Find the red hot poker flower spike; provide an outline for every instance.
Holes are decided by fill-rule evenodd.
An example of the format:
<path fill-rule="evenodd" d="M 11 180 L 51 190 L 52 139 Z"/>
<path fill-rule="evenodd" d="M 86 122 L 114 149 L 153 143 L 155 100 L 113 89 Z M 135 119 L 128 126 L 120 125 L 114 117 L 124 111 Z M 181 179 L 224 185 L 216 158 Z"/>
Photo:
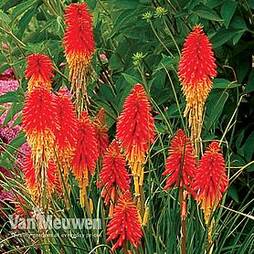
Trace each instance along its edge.
<path fill-rule="evenodd" d="M 184 44 L 179 64 L 179 70 L 178 74 L 186 99 L 187 103 L 185 111 L 185 116 L 189 116 L 189 124 L 191 128 L 192 132 L 192 140 L 196 142 L 199 139 L 201 132 L 203 109 L 205 102 L 212 87 L 212 79 L 217 75 L 215 59 L 211 44 L 208 38 L 203 31 L 202 26 L 195 26 L 192 31 L 187 37 Z"/>
<path fill-rule="evenodd" d="M 79 121 L 78 126 L 78 134 L 77 143 L 75 149 L 74 156 L 72 164 L 73 172 L 75 176 L 79 183 L 80 191 L 80 200 L 81 206 L 84 206 L 84 201 L 86 197 L 86 189 L 89 183 L 89 172 L 93 174 L 96 166 L 96 162 L 99 156 L 97 140 L 96 139 L 96 135 L 94 127 L 89 118 L 87 112 L 83 112 Z"/>
<path fill-rule="evenodd" d="M 77 101 L 80 97 L 81 90 L 87 101 L 88 101 L 87 93 L 86 89 L 88 74 L 90 68 L 90 64 L 92 56 L 95 50 L 95 45 L 92 27 L 92 15 L 88 12 L 86 3 L 73 3 L 68 6 L 65 13 L 65 17 L 66 29 L 64 37 L 64 45 L 66 58 L 69 66 L 70 71 L 69 75 L 72 85 L 72 89 L 76 92 Z"/>
<path fill-rule="evenodd" d="M 102 196 L 105 200 L 103 201 L 108 205 L 110 201 L 114 204 L 117 199 L 117 192 L 119 189 L 122 193 L 130 189 L 129 182 L 129 178 L 128 173 L 125 166 L 126 164 L 125 158 L 123 154 L 121 154 L 119 144 L 114 140 L 108 148 L 106 153 L 103 158 L 103 164 L 102 169 L 99 175 L 98 187 L 101 188 L 103 187 Z"/>
<path fill-rule="evenodd" d="M 28 84 L 28 91 L 31 92 L 34 88 L 38 87 L 42 87 L 48 90 L 52 89 L 51 88 L 51 81 L 53 77 L 53 65 L 51 60 L 47 55 L 39 54 L 32 54 L 27 57 L 27 67 L 25 73 L 27 79 L 29 79 Z"/>
<path fill-rule="evenodd" d="M 134 179 L 135 191 L 138 195 L 140 191 L 139 189 L 143 184 L 143 179 L 144 171 L 143 166 L 145 162 L 145 156 L 149 149 L 150 144 L 152 143 L 154 139 L 155 131 L 154 120 L 151 113 L 151 107 L 148 98 L 144 89 L 141 84 L 136 84 L 130 94 L 126 99 L 124 103 L 123 110 L 118 120 L 117 127 L 117 139 L 119 139 L 123 148 L 124 148 L 128 162 L 131 168 Z"/>
<path fill-rule="evenodd" d="M 56 167 L 52 160 L 50 160 L 47 167 L 44 165 L 39 168 L 35 168 L 34 165 L 31 152 L 30 152 L 26 155 L 26 159 L 24 165 L 23 171 L 27 187 L 31 194 L 34 199 L 35 202 L 38 203 L 42 202 L 42 199 L 49 199 L 49 198 L 53 192 L 56 186 L 57 181 L 56 174 L 57 174 Z"/>
<path fill-rule="evenodd" d="M 172 140 L 169 150 L 169 156 L 167 159 L 165 172 L 164 170 L 163 175 L 169 175 L 165 185 L 164 189 L 169 189 L 176 185 L 177 186 L 184 187 L 188 190 L 193 179 L 196 168 L 196 160 L 194 154 L 192 145 L 190 139 L 185 135 L 184 131 L 180 129 L 176 134 Z"/>
<path fill-rule="evenodd" d="M 210 144 L 200 161 L 198 169 L 195 175 L 194 181 L 193 188 L 196 192 L 196 199 L 200 204 L 204 212 L 205 222 L 208 224 L 211 215 L 214 209 L 218 204 L 221 201 L 223 193 L 225 192 L 228 186 L 228 178 L 226 174 L 226 169 L 225 162 L 218 143 L 214 141 Z"/>
<path fill-rule="evenodd" d="M 128 191 L 119 198 L 118 203 L 114 209 L 113 217 L 109 223 L 107 227 L 107 234 L 108 236 L 107 241 L 117 240 L 112 249 L 114 250 L 122 246 L 125 242 L 129 241 L 136 249 L 139 245 L 143 234 L 141 227 L 138 214 L 137 208 L 132 200 L 131 196 L 129 191 Z"/>
<path fill-rule="evenodd" d="M 56 139 L 56 145 L 58 156 L 58 158 L 62 168 L 64 169 L 64 174 L 67 175 L 67 171 L 70 166 L 72 159 L 77 140 L 77 134 L 78 122 L 73 103 L 72 105 L 71 97 L 67 89 L 60 89 L 57 96 L 55 97 L 56 109 L 56 115 L 57 117 L 56 122 L 58 123 L 57 127 L 54 132 Z"/>
<path fill-rule="evenodd" d="M 102 107 L 97 114 L 93 122 L 95 127 L 98 144 L 99 152 L 100 156 L 103 156 L 109 144 L 108 129 L 106 122 L 105 111 Z"/>
<path fill-rule="evenodd" d="M 37 166 L 39 164 L 43 161 L 47 164 L 52 155 L 54 140 L 54 131 L 57 125 L 56 120 L 56 108 L 53 96 L 49 91 L 42 87 L 34 89 L 31 93 L 29 93 L 26 99 L 23 111 L 23 119 L 22 126 L 26 134 L 28 143 L 31 146 L 34 164 Z"/>

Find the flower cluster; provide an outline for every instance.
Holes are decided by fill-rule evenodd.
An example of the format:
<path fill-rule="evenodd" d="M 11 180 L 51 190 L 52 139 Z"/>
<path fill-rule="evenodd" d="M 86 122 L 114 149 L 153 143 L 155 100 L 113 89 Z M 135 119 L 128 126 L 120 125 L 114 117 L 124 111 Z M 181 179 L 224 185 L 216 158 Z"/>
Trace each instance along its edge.
<path fill-rule="evenodd" d="M 199 162 L 195 157 L 190 139 L 185 134 L 182 130 L 178 130 L 174 138 L 172 139 L 169 151 L 169 156 L 166 163 L 166 168 L 163 174 L 168 176 L 164 189 L 168 189 L 174 186 L 183 187 L 192 195 L 201 206 L 204 212 L 205 222 L 208 224 L 211 215 L 220 201 L 228 186 L 228 180 L 225 168 L 225 162 L 219 146 L 218 142 L 214 141 L 210 144 Z"/>
<path fill-rule="evenodd" d="M 145 158 L 150 146 L 154 140 L 155 131 L 154 120 L 151 113 L 151 107 L 148 98 L 144 89 L 141 84 L 136 84 L 130 94 L 126 99 L 123 106 L 123 110 L 118 120 L 117 125 L 117 133 L 116 137 L 121 143 L 121 145 L 124 150 L 129 164 L 131 168 L 134 181 L 135 191 L 136 195 L 140 195 L 140 189 L 143 184 L 144 174 L 144 170 Z"/>
<path fill-rule="evenodd" d="M 88 11 L 86 3 L 73 3 L 68 6 L 65 12 L 65 20 L 66 28 L 64 36 L 64 46 L 66 58 L 69 66 L 69 76 L 74 94 L 78 103 L 82 102 L 85 96 L 85 106 L 88 102 L 87 89 L 87 82 L 91 59 L 95 50 L 95 45 L 93 33 L 92 28 L 92 16 Z"/>
<path fill-rule="evenodd" d="M 184 115 L 187 116 L 189 120 L 189 125 L 191 129 L 191 138 L 193 142 L 198 142 L 201 134 L 202 121 L 204 104 L 212 87 L 212 80 L 217 74 L 216 70 L 216 66 L 214 54 L 212 50 L 212 46 L 208 38 L 203 31 L 202 27 L 198 25 L 194 27 L 192 32 L 188 36 L 185 41 L 182 52 L 179 64 L 179 70 L 178 74 L 187 103 Z"/>

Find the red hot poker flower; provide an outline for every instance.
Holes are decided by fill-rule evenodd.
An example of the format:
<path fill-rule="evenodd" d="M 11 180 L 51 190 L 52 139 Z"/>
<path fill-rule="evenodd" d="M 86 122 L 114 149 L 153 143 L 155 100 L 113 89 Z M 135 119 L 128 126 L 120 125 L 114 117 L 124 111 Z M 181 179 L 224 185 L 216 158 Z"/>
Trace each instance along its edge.
<path fill-rule="evenodd" d="M 75 111 L 74 106 L 72 103 L 70 94 L 69 94 L 67 89 L 60 89 L 57 96 L 55 97 L 56 109 L 56 122 L 58 123 L 57 127 L 54 132 L 56 139 L 56 145 L 58 156 L 59 161 L 64 170 L 65 175 L 67 174 L 67 170 L 69 167 L 73 156 L 74 150 L 77 140 L 77 134 L 78 122 Z"/>
<path fill-rule="evenodd" d="M 103 156 L 109 144 L 108 129 L 106 122 L 105 111 L 102 107 L 97 114 L 93 122 L 95 127 L 98 144 L 99 152 L 100 156 Z"/>
<path fill-rule="evenodd" d="M 182 52 L 179 64 L 179 70 L 178 75 L 182 85 L 184 94 L 185 94 L 187 103 L 185 111 L 185 116 L 189 116 L 189 124 L 192 130 L 192 141 L 199 139 L 201 133 L 202 119 L 203 110 L 204 104 L 210 91 L 212 87 L 212 79 L 217 75 L 215 59 L 211 44 L 208 38 L 203 31 L 202 27 L 198 25 L 194 27 L 192 32 L 188 35 L 185 41 Z"/>
<path fill-rule="evenodd" d="M 67 56 L 72 55 L 81 55 L 86 58 L 90 59 L 94 52 L 95 48 L 94 38 L 92 28 L 92 17 L 88 10 L 86 3 L 73 3 L 68 6 L 65 13 L 65 22 L 67 26 L 64 39 L 64 43 L 66 54 Z"/>
<path fill-rule="evenodd" d="M 195 175 L 194 181 L 193 188 L 196 192 L 196 200 L 200 203 L 202 210 L 203 208 L 205 220 L 208 225 L 210 216 L 217 205 L 218 205 L 222 198 L 223 193 L 225 192 L 228 186 L 228 178 L 226 172 L 225 162 L 218 143 L 214 141 L 209 146 L 202 157 L 200 161 L 198 169 Z"/>
<path fill-rule="evenodd" d="M 96 135 L 94 127 L 89 118 L 87 112 L 83 112 L 79 121 L 78 126 L 78 134 L 77 143 L 75 149 L 72 165 L 73 171 L 74 174 L 79 183 L 80 189 L 80 202 L 82 206 L 84 206 L 84 202 L 86 195 L 86 189 L 89 183 L 89 173 L 93 174 L 96 166 L 96 162 L 99 156 L 97 140 L 96 139 Z"/>
<path fill-rule="evenodd" d="M 53 96 L 49 91 L 44 88 L 40 87 L 35 89 L 30 93 L 28 95 L 26 99 L 23 111 L 23 119 L 22 126 L 26 134 L 28 143 L 31 146 L 34 163 L 35 165 L 39 164 L 43 161 L 47 163 L 52 155 L 52 151 L 55 137 L 54 136 L 54 131 L 57 125 L 56 120 L 56 108 Z"/>
<path fill-rule="evenodd" d="M 88 98 L 86 88 L 89 69 L 92 56 L 95 50 L 95 45 L 93 33 L 92 28 L 92 15 L 88 12 L 86 3 L 73 3 L 68 6 L 65 13 L 65 17 L 66 29 L 64 37 L 64 45 L 66 58 L 69 66 L 70 71 L 69 76 L 72 84 L 72 88 L 75 92 L 78 101 L 82 96 L 80 98 L 80 89 L 88 102 Z"/>
<path fill-rule="evenodd" d="M 119 198 L 118 203 L 114 209 L 113 217 L 109 223 L 107 227 L 107 234 L 108 236 L 107 241 L 117 240 L 112 249 L 114 250 L 122 246 L 124 242 L 129 241 L 136 249 L 139 245 L 143 234 L 141 227 L 138 214 L 137 208 L 132 200 L 131 195 L 129 191 L 128 191 Z"/>
<path fill-rule="evenodd" d="M 120 151 L 120 147 L 115 139 L 108 148 L 106 153 L 103 158 L 103 164 L 102 169 L 99 175 L 98 187 L 101 188 L 103 187 L 102 196 L 105 200 L 103 201 L 108 205 L 110 201 L 114 204 L 117 199 L 117 192 L 119 189 L 122 193 L 130 189 L 129 182 L 129 178 L 128 173 L 125 166 L 126 163 L 124 155 Z"/>
<path fill-rule="evenodd" d="M 51 88 L 51 81 L 53 77 L 53 65 L 51 60 L 47 55 L 39 54 L 32 54 L 27 57 L 27 67 L 25 73 L 27 79 L 29 79 L 28 86 L 28 91 L 32 92 L 31 91 L 35 88 L 38 87 L 42 87 L 48 90 L 52 89 Z"/>
<path fill-rule="evenodd" d="M 185 186 L 188 190 L 193 179 L 196 168 L 196 160 L 194 154 L 192 145 L 190 139 L 185 135 L 184 131 L 180 129 L 176 134 L 172 140 L 169 150 L 169 156 L 167 159 L 165 172 L 164 170 L 163 175 L 169 175 L 165 185 L 164 189 L 169 189 L 176 185 L 181 187 Z"/>
<path fill-rule="evenodd" d="M 121 145 L 124 149 L 134 177 L 135 192 L 139 194 L 139 186 L 143 186 L 143 166 L 145 162 L 145 156 L 149 149 L 150 144 L 152 143 L 154 139 L 155 131 L 154 120 L 151 113 L 151 107 L 148 98 L 144 89 L 141 84 L 136 84 L 130 94 L 126 99 L 124 103 L 123 110 L 118 120 L 117 127 L 117 139 L 120 139 Z"/>
<path fill-rule="evenodd" d="M 47 167 L 44 165 L 39 168 L 35 168 L 34 165 L 31 152 L 29 152 L 26 156 L 25 162 L 24 164 L 23 171 L 27 187 L 31 194 L 35 200 L 36 203 L 40 202 L 43 198 L 47 198 L 48 199 L 56 187 L 57 182 L 57 178 L 56 176 L 57 172 L 56 167 L 52 160 L 50 160 Z"/>

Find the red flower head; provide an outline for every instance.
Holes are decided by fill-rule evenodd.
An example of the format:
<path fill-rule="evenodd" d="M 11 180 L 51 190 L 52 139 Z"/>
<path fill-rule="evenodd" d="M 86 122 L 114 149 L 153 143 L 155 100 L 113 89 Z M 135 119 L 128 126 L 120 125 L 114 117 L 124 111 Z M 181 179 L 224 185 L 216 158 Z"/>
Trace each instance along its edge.
<path fill-rule="evenodd" d="M 66 58 L 70 69 L 70 74 L 69 74 L 73 89 L 84 89 L 84 96 L 87 97 L 86 90 L 87 78 L 90 64 L 92 56 L 95 50 L 95 46 L 93 33 L 92 26 L 92 15 L 88 12 L 86 3 L 73 3 L 68 6 L 65 13 L 65 17 L 66 29 L 64 37 L 64 45 Z"/>
<path fill-rule="evenodd" d="M 195 140 L 200 137 L 202 121 L 202 117 L 204 104 L 210 91 L 212 87 L 212 79 L 217 75 L 215 59 L 211 44 L 208 38 L 203 31 L 202 26 L 195 26 L 193 30 L 187 37 L 184 44 L 181 57 L 180 59 L 178 76 L 182 84 L 184 94 L 185 94 L 187 103 L 185 113 L 186 116 L 189 115 L 189 123 L 192 129 L 192 139 Z"/>
<path fill-rule="evenodd" d="M 209 146 L 202 157 L 200 161 L 199 166 L 194 178 L 193 188 L 196 192 L 196 200 L 200 203 L 204 213 L 205 220 L 208 225 L 210 216 L 214 209 L 218 204 L 221 201 L 223 193 L 225 192 L 228 186 L 228 178 L 226 174 L 225 163 L 221 150 L 218 143 L 214 141 Z"/>
<path fill-rule="evenodd" d="M 75 146 L 77 141 L 77 134 L 78 122 L 73 104 L 72 103 L 70 95 L 67 89 L 60 89 L 57 96 L 55 97 L 56 109 L 56 122 L 58 123 L 57 127 L 54 132 L 56 139 L 56 145 L 58 156 L 59 161 L 64 169 L 65 175 L 67 174 L 67 168 L 69 168 L 73 155 Z"/>
<path fill-rule="evenodd" d="M 51 60 L 47 55 L 39 54 L 32 54 L 27 57 L 27 67 L 25 73 L 27 79 L 29 79 L 28 86 L 28 90 L 31 91 L 35 88 L 38 87 L 42 87 L 49 90 L 51 89 L 51 80 L 53 77 L 53 65 Z"/>
<path fill-rule="evenodd" d="M 155 131 L 154 120 L 151 113 L 151 107 L 147 96 L 141 84 L 136 84 L 130 94 L 126 99 L 124 103 L 123 110 L 119 118 L 117 125 L 117 139 L 121 140 L 121 145 L 124 149 L 126 154 L 127 159 L 131 167 L 133 176 L 134 176 L 135 192 L 139 194 L 139 186 L 143 186 L 143 166 L 145 162 L 145 156 L 148 151 L 150 145 L 154 139 Z"/>
<path fill-rule="evenodd" d="M 137 209 L 132 199 L 129 190 L 119 198 L 118 203 L 114 209 L 113 217 L 109 223 L 107 227 L 107 233 L 108 237 L 107 241 L 111 241 L 117 239 L 118 239 L 114 245 L 112 249 L 114 250 L 122 246 L 124 242 L 128 241 L 136 248 L 139 246 L 143 233 L 142 231 Z"/>
<path fill-rule="evenodd" d="M 98 141 L 99 152 L 100 156 L 103 156 L 109 144 L 108 129 L 106 122 L 105 115 L 105 111 L 102 107 L 97 114 L 94 120 L 94 124 L 96 132 L 97 141 Z"/>
<path fill-rule="evenodd" d="M 176 134 L 172 140 L 169 150 L 169 156 L 167 159 L 165 172 L 164 170 L 163 175 L 169 175 L 164 188 L 165 190 L 174 186 L 185 186 L 188 190 L 196 170 L 196 162 L 194 154 L 192 145 L 190 139 L 185 135 L 184 131 L 180 129 Z"/>
<path fill-rule="evenodd" d="M 96 162 L 98 158 L 99 154 L 98 149 L 98 145 L 97 143 L 95 129 L 88 116 L 87 112 L 83 112 L 79 121 L 78 126 L 78 136 L 74 154 L 73 163 L 72 161 L 73 172 L 78 181 L 81 190 L 80 195 L 80 202 L 83 207 L 84 203 L 84 195 L 86 195 L 86 188 L 89 184 L 89 180 L 88 173 L 93 174 L 96 166 Z"/>
<path fill-rule="evenodd" d="M 23 121 L 22 125 L 27 137 L 28 144 L 31 146 L 33 158 L 35 165 L 36 165 L 42 161 L 48 162 L 51 157 L 52 153 L 52 149 L 54 141 L 54 135 L 53 133 L 56 128 L 56 107 L 54 101 L 53 95 L 49 91 L 44 88 L 39 88 L 34 89 L 27 97 L 24 106 L 23 113 Z"/>
<path fill-rule="evenodd" d="M 24 176 L 26 183 L 27 187 L 31 194 L 35 199 L 35 201 L 40 202 L 43 198 L 47 197 L 47 198 L 51 195 L 54 190 L 56 186 L 57 180 L 56 176 L 57 172 L 56 167 L 52 160 L 50 160 L 47 167 L 44 165 L 39 168 L 35 168 L 34 165 L 31 152 L 29 152 L 26 156 L 23 169 Z"/>
<path fill-rule="evenodd" d="M 130 189 L 129 182 L 129 178 L 128 173 L 125 167 L 126 162 L 123 154 L 121 154 L 119 144 L 114 140 L 108 148 L 106 153 L 103 158 L 103 164 L 102 169 L 99 176 L 98 187 L 101 188 L 103 187 L 102 196 L 105 200 L 105 202 L 108 206 L 110 200 L 114 204 L 117 199 L 117 190 L 124 192 Z"/>

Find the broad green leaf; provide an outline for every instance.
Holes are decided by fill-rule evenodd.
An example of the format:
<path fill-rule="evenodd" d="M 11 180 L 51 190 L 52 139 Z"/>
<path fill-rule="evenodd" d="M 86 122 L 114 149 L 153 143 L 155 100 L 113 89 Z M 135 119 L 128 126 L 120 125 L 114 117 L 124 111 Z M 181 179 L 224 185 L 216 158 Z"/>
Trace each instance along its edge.
<path fill-rule="evenodd" d="M 137 77 L 133 76 L 130 75 L 126 73 L 122 73 L 122 75 L 125 79 L 130 85 L 134 85 L 138 83 L 142 83 L 141 82 Z"/>
<path fill-rule="evenodd" d="M 31 8 L 25 12 L 21 19 L 20 18 L 19 25 L 18 24 L 19 28 L 17 35 L 20 38 L 22 38 L 23 35 L 25 30 L 27 29 L 30 22 L 36 12 L 36 7 L 33 7 Z"/>
<path fill-rule="evenodd" d="M 254 143 L 254 132 L 252 132 L 248 137 L 242 148 L 243 148 L 244 154 L 245 157 L 247 162 L 250 161 L 254 153 L 253 145 Z"/>
<path fill-rule="evenodd" d="M 225 79 L 215 78 L 213 82 L 213 89 L 228 89 L 235 88 L 240 86 L 242 85 L 235 82 L 230 82 L 230 81 Z"/>
<path fill-rule="evenodd" d="M 207 6 L 208 6 L 213 9 L 214 8 L 222 4 L 223 1 L 219 0 L 208 0 L 207 2 Z"/>
<path fill-rule="evenodd" d="M 14 20 L 19 16 L 23 14 L 25 14 L 23 13 L 27 11 L 26 10 L 30 8 L 36 1 L 37 0 L 27 0 L 24 2 L 22 1 L 21 3 L 15 6 L 12 12 L 13 21 Z"/>
<path fill-rule="evenodd" d="M 238 203 L 239 201 L 239 196 L 238 191 L 235 185 L 231 185 L 228 190 L 228 194 L 234 201 Z"/>
<path fill-rule="evenodd" d="M 212 11 L 205 10 L 199 9 L 201 10 L 196 10 L 192 12 L 202 18 L 209 20 L 216 21 L 222 21 L 221 17 L 215 12 L 211 10 Z"/>
<path fill-rule="evenodd" d="M 237 4 L 238 3 L 232 0 L 228 0 L 222 5 L 220 13 L 224 21 L 225 27 L 228 28 L 231 20 L 236 10 Z"/>
<path fill-rule="evenodd" d="M 211 39 L 212 44 L 213 48 L 217 48 L 221 46 L 230 40 L 234 35 L 233 31 L 224 29 L 222 29 L 218 31 Z"/>
<path fill-rule="evenodd" d="M 224 106 L 229 96 L 230 95 L 226 92 L 222 92 L 224 93 L 216 93 L 212 94 L 208 103 L 207 104 L 207 115 L 205 119 L 205 127 L 208 131 L 215 123 L 216 126 L 216 123 L 221 115 L 223 111 Z M 219 98 L 218 96 L 219 94 Z"/>

